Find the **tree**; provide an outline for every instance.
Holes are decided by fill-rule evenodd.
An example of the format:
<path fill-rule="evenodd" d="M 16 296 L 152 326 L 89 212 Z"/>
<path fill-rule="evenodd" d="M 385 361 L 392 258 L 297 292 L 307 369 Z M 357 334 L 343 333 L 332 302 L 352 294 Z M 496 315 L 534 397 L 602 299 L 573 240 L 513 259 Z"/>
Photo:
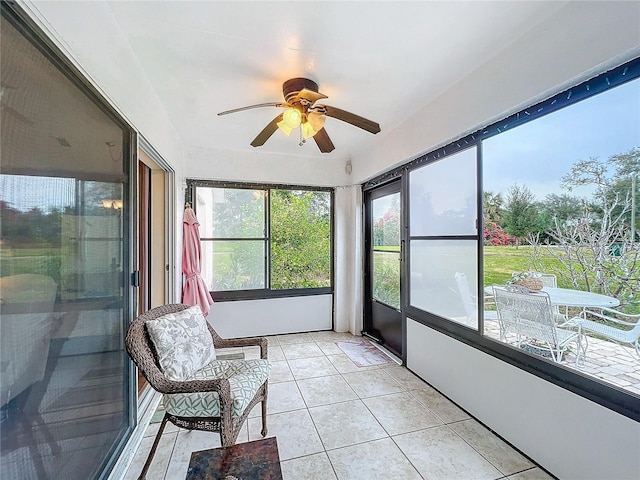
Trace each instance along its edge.
<path fill-rule="evenodd" d="M 555 222 L 556 220 L 562 223 L 567 222 L 575 222 L 582 215 L 584 201 L 578 197 L 566 194 L 548 194 L 540 206 L 540 210 L 546 214 Z"/>
<path fill-rule="evenodd" d="M 515 184 L 508 190 L 503 217 L 503 226 L 505 231 L 516 238 L 516 249 L 520 243 L 520 239 L 524 238 L 529 234 L 538 230 L 538 210 L 535 204 L 535 198 L 533 193 L 525 186 L 521 187 Z"/>
<path fill-rule="evenodd" d="M 637 302 L 640 294 L 640 245 L 631 239 L 629 235 L 632 205 L 631 176 L 637 174 L 640 167 L 640 148 L 635 148 L 625 153 L 612 155 L 606 163 L 594 157 L 574 162 L 569 173 L 562 177 L 562 186 L 570 190 L 579 186 L 596 187 L 592 200 L 582 200 L 579 215 L 556 216 L 552 227 L 547 232 L 553 241 L 542 245 L 537 238 L 531 237 L 534 259 L 544 250 L 546 255 L 554 257 L 561 266 L 557 273 L 570 281 L 574 288 L 597 292 L 614 296 L 620 300 L 622 306 Z M 575 210 L 575 200 L 570 200 L 570 212 Z"/>
<path fill-rule="evenodd" d="M 600 205 L 604 202 L 608 204 L 616 203 L 616 210 L 612 213 L 616 215 L 622 213 L 625 223 L 630 229 L 632 218 L 636 217 L 634 221 L 636 231 L 640 230 L 640 218 L 633 209 L 634 208 L 632 200 L 635 196 L 637 201 L 637 192 L 632 191 L 633 177 L 637 179 L 640 173 L 640 147 L 635 147 L 626 152 L 610 156 L 607 162 L 602 162 L 596 157 L 591 157 L 587 160 L 578 160 L 572 167 L 569 173 L 561 178 L 562 186 L 570 191 L 576 187 L 590 185 L 596 187 L 595 200 L 593 207 L 596 214 L 601 214 Z M 615 171 L 609 170 L 612 165 Z"/>
<path fill-rule="evenodd" d="M 326 192 L 279 190 L 271 190 L 271 276 L 272 288 L 300 288 L 325 287 L 330 285 L 331 244 L 330 239 L 331 230 L 330 211 L 330 195 Z"/>
<path fill-rule="evenodd" d="M 501 193 L 494 194 L 493 192 L 489 191 L 485 191 L 483 194 L 483 216 L 485 224 L 488 224 L 492 222 L 499 224 L 500 223 L 501 211 L 503 207 L 504 201 Z"/>

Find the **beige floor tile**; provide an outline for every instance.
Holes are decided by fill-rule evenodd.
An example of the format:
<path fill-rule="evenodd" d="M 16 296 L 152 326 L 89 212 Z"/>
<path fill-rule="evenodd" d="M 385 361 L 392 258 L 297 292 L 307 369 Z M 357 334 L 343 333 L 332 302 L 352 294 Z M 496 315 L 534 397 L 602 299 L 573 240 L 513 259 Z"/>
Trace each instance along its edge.
<path fill-rule="evenodd" d="M 390 363 L 378 366 L 358 367 L 335 345 L 336 341 L 358 338 L 351 335 L 326 331 L 268 337 L 272 370 L 270 375 L 267 425 L 269 436 L 277 436 L 284 480 L 338 480 L 393 478 L 413 479 L 420 471 L 424 478 L 498 478 L 505 474 L 514 480 L 550 480 L 549 476 L 513 449 L 492 434 L 446 398 L 403 367 Z M 215 447 L 220 442 L 218 433 L 190 432 L 168 424 L 147 479 L 152 480 L 172 480 L 184 477 L 192 452 Z M 158 423 L 149 426 L 125 479 L 135 479 L 145 461 L 158 428 Z M 245 442 L 261 438 L 261 404 L 253 409 L 236 442 Z M 258 348 L 242 350 L 248 355 L 258 355 Z"/>
<path fill-rule="evenodd" d="M 280 345 L 269 345 L 268 348 L 268 359 L 272 362 L 279 361 L 283 361 L 287 359 L 284 355 L 284 354 Z"/>
<path fill-rule="evenodd" d="M 399 383 L 407 390 L 420 389 L 429 385 L 406 368 L 391 362 L 390 366 L 386 366 L 381 369 Z"/>
<path fill-rule="evenodd" d="M 283 476 L 283 480 L 336 480 L 336 476 L 326 453 L 322 452 L 317 454 L 297 458 L 281 462 L 281 467 Z"/>
<path fill-rule="evenodd" d="M 295 333 L 291 334 L 279 335 L 276 337 L 281 346 L 292 344 L 301 343 L 312 343 L 313 341 L 312 337 L 307 333 Z"/>
<path fill-rule="evenodd" d="M 278 447 L 281 461 L 322 452 L 324 451 L 322 444 L 308 410 L 305 409 L 270 415 L 267 417 L 268 427 L 268 437 L 276 436 L 278 443 Z M 259 418 L 249 418 L 249 436 L 250 440 L 256 440 L 262 438 L 260 434 L 262 426 Z"/>
<path fill-rule="evenodd" d="M 331 375 L 337 375 L 338 371 L 333 366 L 329 360 L 324 356 L 320 357 L 311 358 L 290 360 L 288 363 L 295 379 L 298 380 L 309 378 Z"/>
<path fill-rule="evenodd" d="M 295 381 L 277 383 L 270 385 L 268 390 L 267 409 L 268 414 L 272 414 L 301 409 L 306 408 L 306 405 Z M 261 404 L 254 407 L 258 414 L 261 415 Z"/>
<path fill-rule="evenodd" d="M 157 422 L 149 425 L 145 431 L 144 437 L 150 437 L 148 436 L 154 437 L 156 436 L 160 426 L 162 422 Z M 179 427 L 168 421 L 162 434 L 177 432 L 180 430 Z"/>
<path fill-rule="evenodd" d="M 368 397 L 398 393 L 404 390 L 400 384 L 380 369 L 361 372 L 349 373 L 342 374 L 347 382 L 354 390 L 360 398 L 364 398 Z"/>
<path fill-rule="evenodd" d="M 243 347 L 244 358 L 247 359 L 257 359 L 261 358 L 260 346 L 250 346 L 248 347 Z"/>
<path fill-rule="evenodd" d="M 234 354 L 243 353 L 243 347 L 230 347 L 226 348 L 216 348 L 215 351 L 216 356 L 232 355 Z"/>
<path fill-rule="evenodd" d="M 418 480 L 422 478 L 396 445 L 390 437 L 382 439 L 329 451 L 328 455 L 337 474 L 338 480 L 367 480 L 388 478 L 392 479 L 413 480 Z"/>
<path fill-rule="evenodd" d="M 422 476 L 431 480 L 469 479 L 486 480 L 501 478 L 502 474 L 446 425 L 400 435 L 392 438 Z"/>
<path fill-rule="evenodd" d="M 311 407 L 346 401 L 358 399 L 357 395 L 340 375 L 327 376 L 300 380 L 297 382 L 307 407 Z"/>
<path fill-rule="evenodd" d="M 543 470 L 537 467 L 519 473 L 508 477 L 509 480 L 554 480 L 554 478 L 548 474 Z"/>
<path fill-rule="evenodd" d="M 318 357 L 324 357 L 322 350 L 314 343 L 297 343 L 293 344 L 289 344 L 281 346 L 286 359 L 289 360 L 305 358 Z"/>
<path fill-rule="evenodd" d="M 431 387 L 428 386 L 424 388 L 410 391 L 413 396 L 426 406 L 434 413 L 441 418 L 444 423 L 450 423 L 468 419 L 470 418 L 470 416 L 448 399 Z"/>
<path fill-rule="evenodd" d="M 353 362 L 349 358 L 346 354 L 342 353 L 338 355 L 332 355 L 326 356 L 329 360 L 340 373 L 350 373 L 366 371 L 373 370 L 377 370 L 379 367 L 376 365 L 372 366 L 360 367 Z"/>
<path fill-rule="evenodd" d="M 165 479 L 181 479 L 186 477 L 188 467 L 192 452 L 217 448 L 221 446 L 220 437 L 218 433 L 201 431 L 190 431 L 184 429 L 179 432 L 172 455 L 166 472 Z"/>
<path fill-rule="evenodd" d="M 336 342 L 320 342 L 316 341 L 316 345 L 321 349 L 324 355 L 338 355 L 343 354 L 342 350 L 334 343 Z"/>
<path fill-rule="evenodd" d="M 269 385 L 281 382 L 291 381 L 295 379 L 294 378 L 288 363 L 285 361 L 271 361 L 272 367 L 269 377 Z"/>
<path fill-rule="evenodd" d="M 147 480 L 165 479 L 165 475 L 173 450 L 178 435 L 178 431 L 166 434 L 163 434 L 147 474 Z M 144 437 L 124 477 L 124 480 L 130 480 L 137 479 L 146 461 L 154 441 L 154 437 Z"/>
<path fill-rule="evenodd" d="M 406 391 L 402 393 L 372 397 L 363 399 L 363 401 L 379 422 L 385 429 L 389 435 L 395 435 L 414 431 L 439 425 L 442 425 L 442 421 L 427 408 Z"/>
<path fill-rule="evenodd" d="M 453 423 L 448 425 L 478 452 L 482 455 L 505 475 L 509 475 L 535 466 L 533 463 L 474 419 L 471 419 L 460 422 Z"/>
<path fill-rule="evenodd" d="M 348 332 L 321 331 L 317 332 L 310 332 L 309 335 L 317 342 L 331 342 L 347 340 L 353 339 L 357 337 Z"/>
<path fill-rule="evenodd" d="M 310 408 L 309 411 L 326 450 L 333 449 L 386 437 L 386 433 L 374 417 L 360 400 L 346 402 Z"/>

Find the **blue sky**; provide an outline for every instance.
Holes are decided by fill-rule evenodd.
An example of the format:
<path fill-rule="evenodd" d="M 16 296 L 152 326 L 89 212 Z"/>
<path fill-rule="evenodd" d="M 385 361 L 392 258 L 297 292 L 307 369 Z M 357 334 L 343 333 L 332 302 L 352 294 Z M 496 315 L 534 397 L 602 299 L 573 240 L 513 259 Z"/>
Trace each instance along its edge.
<path fill-rule="evenodd" d="M 560 189 L 560 178 L 570 171 L 571 165 L 578 161 L 598 156 L 601 161 L 616 153 L 622 153 L 640 145 L 640 79 L 630 82 L 491 138 L 483 142 L 484 178 L 484 191 L 501 192 L 504 197 L 512 184 L 526 185 L 540 200 L 550 193 L 566 193 Z M 574 190 L 571 194 L 589 197 L 593 189 L 582 187 Z"/>

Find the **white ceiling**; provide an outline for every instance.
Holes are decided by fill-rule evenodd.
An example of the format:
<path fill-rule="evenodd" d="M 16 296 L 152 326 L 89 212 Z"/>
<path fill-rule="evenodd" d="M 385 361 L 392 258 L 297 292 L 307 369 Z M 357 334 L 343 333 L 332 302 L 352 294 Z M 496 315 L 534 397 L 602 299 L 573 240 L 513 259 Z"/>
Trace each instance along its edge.
<path fill-rule="evenodd" d="M 640 1 L 396 1 L 327 2 L 323 1 L 95 1 L 17 0 L 122 114 L 172 165 L 180 178 L 199 178 L 335 186 L 359 183 L 551 95 L 640 54 Z M 378 122 L 383 130 L 376 136 L 329 117 L 325 126 L 336 148 L 331 154 L 321 154 L 312 140 L 299 147 L 297 135 L 287 137 L 277 130 L 263 147 L 253 148 L 249 143 L 280 110 L 274 107 L 254 109 L 220 117 L 217 112 L 244 106 L 282 100 L 282 83 L 292 77 L 307 77 L 319 83 L 319 91 L 330 97 L 322 102 Z M 353 174 L 346 173 L 346 161 L 353 163 Z"/>
<path fill-rule="evenodd" d="M 485 2 L 178 2 L 159 1 L 123 2 L 32 2 L 51 22 L 50 26 L 82 61 L 82 44 L 94 42 L 92 58 L 85 58 L 86 63 L 108 63 L 111 70 L 118 71 L 118 56 L 133 56 L 147 83 L 183 142 L 189 150 L 207 149 L 255 152 L 314 158 L 329 155 L 347 159 L 371 145 L 373 135 L 335 119 L 328 118 L 326 128 L 336 147 L 333 153 L 322 155 L 312 141 L 299 148 L 297 138 L 284 136 L 279 130 L 261 147 L 255 149 L 248 144 L 279 111 L 276 107 L 251 110 L 220 117 L 215 114 L 221 111 L 253 104 L 282 100 L 282 82 L 289 78 L 303 76 L 317 81 L 320 91 L 330 97 L 323 102 L 379 122 L 384 136 L 443 92 L 513 43 L 535 25 L 553 15 L 567 2 Z M 121 37 L 110 52 L 102 51 L 94 40 L 101 36 L 98 30 L 114 24 L 119 28 Z"/>

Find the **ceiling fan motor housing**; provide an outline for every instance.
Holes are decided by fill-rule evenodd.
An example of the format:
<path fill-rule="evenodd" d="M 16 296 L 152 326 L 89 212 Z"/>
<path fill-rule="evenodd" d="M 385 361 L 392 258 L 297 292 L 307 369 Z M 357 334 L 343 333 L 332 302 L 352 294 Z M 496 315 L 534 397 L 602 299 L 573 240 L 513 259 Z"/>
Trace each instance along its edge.
<path fill-rule="evenodd" d="M 303 78 L 295 78 L 287 80 L 283 84 L 283 95 L 287 103 L 292 103 L 293 99 L 297 96 L 299 92 L 305 89 L 318 93 L 318 87 L 317 83 L 309 79 Z"/>

